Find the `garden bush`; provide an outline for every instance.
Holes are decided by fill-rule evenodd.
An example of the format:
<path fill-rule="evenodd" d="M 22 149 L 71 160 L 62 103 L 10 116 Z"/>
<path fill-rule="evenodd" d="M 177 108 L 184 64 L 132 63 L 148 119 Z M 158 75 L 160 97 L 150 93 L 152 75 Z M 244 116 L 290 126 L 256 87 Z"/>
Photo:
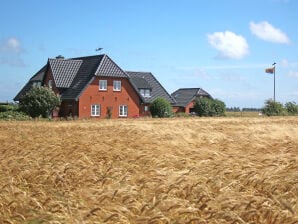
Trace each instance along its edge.
<path fill-rule="evenodd" d="M 265 105 L 262 109 L 262 113 L 265 115 L 270 116 L 276 116 L 285 115 L 286 113 L 285 109 L 284 109 L 282 104 L 279 102 L 275 102 L 271 99 L 265 101 Z"/>
<path fill-rule="evenodd" d="M 157 98 L 152 102 L 150 106 L 150 110 L 152 117 L 160 117 L 158 118 L 171 117 L 172 115 L 172 107 L 170 103 L 166 99 L 162 98 Z"/>
<path fill-rule="evenodd" d="M 44 118 L 48 118 L 55 107 L 60 105 L 60 97 L 55 94 L 52 90 L 46 87 L 34 87 L 28 91 L 20 100 L 20 110 L 32 117 L 35 118 L 41 116 Z"/>
<path fill-rule="evenodd" d="M 212 99 L 204 97 L 202 98 L 198 98 L 195 100 L 194 109 L 194 110 L 198 116 L 212 116 L 210 117 L 217 116 L 224 116 L 226 108 L 225 103 L 217 99 Z"/>
<path fill-rule="evenodd" d="M 285 105 L 285 110 L 287 111 L 288 115 L 298 115 L 298 104 L 297 106 L 295 102 L 287 102 Z"/>

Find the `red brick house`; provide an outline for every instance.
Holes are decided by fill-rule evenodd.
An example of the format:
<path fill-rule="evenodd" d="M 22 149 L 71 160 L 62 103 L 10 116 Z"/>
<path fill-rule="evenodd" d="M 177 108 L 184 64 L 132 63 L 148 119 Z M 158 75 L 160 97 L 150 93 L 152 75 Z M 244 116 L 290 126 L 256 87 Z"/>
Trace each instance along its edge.
<path fill-rule="evenodd" d="M 194 103 L 196 98 L 199 97 L 205 97 L 212 98 L 211 95 L 201 88 L 181 88 L 172 93 L 171 95 L 175 102 L 173 105 L 173 112 L 176 113 L 182 112 L 188 114 L 194 112 Z"/>
<path fill-rule="evenodd" d="M 93 56 L 66 59 L 60 57 L 49 59 L 46 65 L 44 66 L 34 75 L 30 79 L 20 92 L 16 96 L 13 100 L 18 101 L 29 90 L 34 86 L 46 86 L 52 89 L 55 93 L 60 95 L 62 102 L 57 113 L 60 117 L 75 116 L 79 118 L 105 118 L 109 116 L 113 118 L 146 116 L 149 115 L 149 106 L 152 101 L 158 97 L 163 97 L 173 104 L 176 102 L 167 92 L 151 73 L 145 72 L 125 72 L 111 59 L 106 55 L 97 55 Z"/>

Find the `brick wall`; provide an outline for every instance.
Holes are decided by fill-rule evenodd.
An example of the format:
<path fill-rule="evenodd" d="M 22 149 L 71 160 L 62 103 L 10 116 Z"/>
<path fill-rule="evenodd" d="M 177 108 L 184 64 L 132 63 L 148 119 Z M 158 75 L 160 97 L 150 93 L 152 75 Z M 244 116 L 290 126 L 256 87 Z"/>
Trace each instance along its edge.
<path fill-rule="evenodd" d="M 130 83 L 126 78 L 97 77 L 95 77 L 91 84 L 84 90 L 79 99 L 78 106 L 79 118 L 91 118 L 91 105 L 100 105 L 100 116 L 94 118 L 106 118 L 107 116 L 108 109 L 109 107 L 112 113 L 111 118 L 120 118 L 119 113 L 119 105 L 128 105 L 128 117 L 134 117 L 139 116 L 140 112 L 140 100 L 138 95 Z M 113 80 L 121 80 L 121 91 L 113 91 Z M 99 80 L 107 80 L 107 90 L 99 90 Z"/>

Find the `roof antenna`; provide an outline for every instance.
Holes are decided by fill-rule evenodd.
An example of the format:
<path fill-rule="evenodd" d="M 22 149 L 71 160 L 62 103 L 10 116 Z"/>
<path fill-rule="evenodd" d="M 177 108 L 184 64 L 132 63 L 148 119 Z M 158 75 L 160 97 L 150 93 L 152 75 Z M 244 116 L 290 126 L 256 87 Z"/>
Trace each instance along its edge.
<path fill-rule="evenodd" d="M 104 48 L 98 48 L 96 49 L 94 50 L 96 51 L 100 51 Z"/>

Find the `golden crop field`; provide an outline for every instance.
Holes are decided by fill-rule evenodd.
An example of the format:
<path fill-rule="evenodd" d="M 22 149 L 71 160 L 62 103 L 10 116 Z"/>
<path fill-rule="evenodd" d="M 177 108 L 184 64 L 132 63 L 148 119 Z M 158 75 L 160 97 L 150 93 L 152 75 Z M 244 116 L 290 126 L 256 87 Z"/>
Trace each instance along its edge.
<path fill-rule="evenodd" d="M 0 223 L 141 223 L 192 223 L 245 224 L 260 223 L 293 224 L 298 222 L 298 117 L 262 118 L 190 118 L 168 119 L 141 119 L 86 121 L 54 121 L 0 122 Z"/>

